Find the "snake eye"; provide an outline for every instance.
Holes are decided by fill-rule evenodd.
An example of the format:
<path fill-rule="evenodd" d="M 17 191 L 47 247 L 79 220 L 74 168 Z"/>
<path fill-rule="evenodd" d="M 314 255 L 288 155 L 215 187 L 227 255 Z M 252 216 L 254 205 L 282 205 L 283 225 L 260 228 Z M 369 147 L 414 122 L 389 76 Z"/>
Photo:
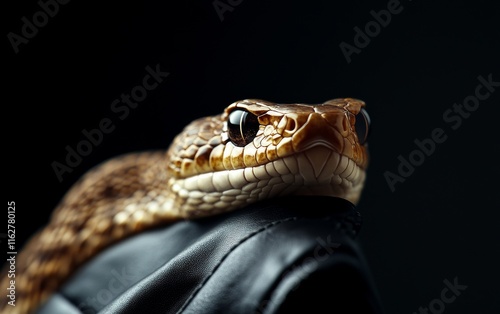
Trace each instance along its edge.
<path fill-rule="evenodd" d="M 258 120 L 256 116 L 246 111 L 242 110 L 234 110 L 229 114 L 227 123 L 228 127 L 229 137 L 232 142 L 237 146 L 244 146 L 251 142 L 255 137 L 259 128 L 259 124 Z"/>
<path fill-rule="evenodd" d="M 368 137 L 370 129 L 370 122 L 371 124 L 370 118 L 367 112 L 364 108 L 361 108 L 360 112 L 355 116 L 356 121 L 355 122 L 355 129 L 360 144 L 362 145 L 367 142 L 366 141 Z"/>

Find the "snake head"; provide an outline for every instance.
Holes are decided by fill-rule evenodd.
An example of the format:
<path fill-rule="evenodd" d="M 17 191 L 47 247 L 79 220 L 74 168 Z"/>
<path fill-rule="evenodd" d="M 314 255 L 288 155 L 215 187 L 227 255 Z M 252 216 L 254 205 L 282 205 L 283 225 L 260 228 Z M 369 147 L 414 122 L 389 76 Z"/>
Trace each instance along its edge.
<path fill-rule="evenodd" d="M 227 107 L 222 118 L 226 122 L 223 126 L 222 140 L 225 144 L 231 142 L 234 146 L 243 147 L 244 164 L 248 166 L 254 166 L 302 152 L 317 146 L 323 146 L 333 150 L 351 159 L 359 166 L 365 169 L 368 161 L 366 140 L 368 136 L 370 120 L 363 101 L 349 98 L 343 99 L 333 99 L 318 105 L 294 104 L 277 104 L 261 100 L 245 100 L 234 103 Z"/>
<path fill-rule="evenodd" d="M 367 139 L 370 121 L 363 101 L 350 98 L 341 98 L 314 105 L 302 104 L 281 104 L 255 99 L 248 99 L 236 102 L 228 106 L 221 115 L 196 120 L 191 124 L 176 138 L 168 153 L 171 157 L 169 167 L 171 173 L 170 188 L 181 198 L 182 204 L 192 203 L 191 209 L 199 214 L 205 207 L 209 213 L 217 209 L 230 209 L 262 199 L 281 195 L 296 194 L 328 195 L 345 198 L 355 204 L 359 199 L 365 178 L 365 171 L 368 164 Z M 197 196 L 199 200 L 192 202 L 193 196 Z M 205 198 L 213 202 L 198 201 Z"/>

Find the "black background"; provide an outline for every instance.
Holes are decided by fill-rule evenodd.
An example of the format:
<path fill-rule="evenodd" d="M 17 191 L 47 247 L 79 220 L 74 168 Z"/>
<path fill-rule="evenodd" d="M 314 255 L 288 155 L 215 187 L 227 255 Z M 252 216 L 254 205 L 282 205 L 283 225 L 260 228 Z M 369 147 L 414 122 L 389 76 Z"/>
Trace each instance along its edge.
<path fill-rule="evenodd" d="M 390 22 L 348 63 L 339 46 L 342 41 L 354 45 L 354 27 L 364 28 L 373 18 L 369 11 L 386 9 L 389 1 L 269 1 L 245 0 L 219 18 L 211 0 L 170 2 L 108 3 L 73 1 L 59 7 L 59 12 L 15 53 L 7 37 L 9 31 L 21 35 L 22 17 L 30 19 L 40 8 L 36 1 L 17 2 L 3 8 L 4 38 L 3 122 L 5 137 L 3 148 L 5 198 L 16 201 L 18 246 L 48 219 L 50 212 L 73 183 L 90 168 L 111 157 L 132 151 L 165 148 L 184 125 L 196 118 L 217 113 L 234 101 L 247 98 L 258 98 L 279 102 L 316 103 L 339 97 L 353 97 L 365 100 L 374 125 L 370 141 L 371 162 L 366 186 L 359 208 L 364 218 L 364 225 L 359 238 L 387 313 L 412 313 L 439 297 L 445 286 L 442 280 L 458 278 L 458 283 L 468 287 L 453 303 L 446 305 L 445 313 L 499 313 L 499 211 L 498 120 L 500 87 L 454 130 L 443 119 L 444 112 L 474 93 L 480 75 L 500 82 L 500 15 L 494 1 L 446 1 L 401 0 L 402 13 L 392 15 Z M 66 144 L 74 148 L 84 137 L 80 131 L 95 129 L 103 117 L 114 121 L 115 130 L 59 182 L 51 166 L 54 161 L 64 163 Z M 434 128 L 442 128 L 448 137 L 408 178 L 391 192 L 384 176 L 386 170 L 397 174 L 399 154 L 406 158 L 416 148 L 414 140 L 428 138 Z M 121 121 L 111 109 L 111 102 L 141 83 L 148 65 L 154 67 L 171 74 Z M 332 314 L 335 301 L 332 295 Z"/>

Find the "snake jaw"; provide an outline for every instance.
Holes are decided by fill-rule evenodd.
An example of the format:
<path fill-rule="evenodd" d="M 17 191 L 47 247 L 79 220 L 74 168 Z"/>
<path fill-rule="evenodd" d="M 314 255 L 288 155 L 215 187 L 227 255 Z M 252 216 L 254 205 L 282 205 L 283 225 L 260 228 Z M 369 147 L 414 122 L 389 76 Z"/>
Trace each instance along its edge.
<path fill-rule="evenodd" d="M 358 203 L 365 180 L 365 171 L 360 167 L 351 159 L 339 153 L 328 145 L 319 144 L 309 148 L 296 156 L 298 167 L 298 172 L 302 176 L 296 180 L 297 189 L 292 193 L 296 195 L 318 195 L 338 197 L 343 198 L 355 204 Z"/>

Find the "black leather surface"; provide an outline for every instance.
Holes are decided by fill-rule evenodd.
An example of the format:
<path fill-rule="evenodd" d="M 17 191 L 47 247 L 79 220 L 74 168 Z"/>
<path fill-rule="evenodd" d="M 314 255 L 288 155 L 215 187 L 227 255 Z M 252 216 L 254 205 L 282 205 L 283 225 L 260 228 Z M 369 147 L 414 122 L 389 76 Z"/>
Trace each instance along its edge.
<path fill-rule="evenodd" d="M 382 313 L 380 303 L 367 266 L 359 247 L 354 239 L 361 225 L 360 215 L 350 203 L 339 198 L 302 196 L 286 198 L 258 203 L 243 209 L 214 217 L 190 221 L 183 221 L 144 233 L 125 240 L 103 252 L 79 270 L 58 293 L 53 296 L 37 313 L 42 314 L 75 313 L 279 313 Z"/>

